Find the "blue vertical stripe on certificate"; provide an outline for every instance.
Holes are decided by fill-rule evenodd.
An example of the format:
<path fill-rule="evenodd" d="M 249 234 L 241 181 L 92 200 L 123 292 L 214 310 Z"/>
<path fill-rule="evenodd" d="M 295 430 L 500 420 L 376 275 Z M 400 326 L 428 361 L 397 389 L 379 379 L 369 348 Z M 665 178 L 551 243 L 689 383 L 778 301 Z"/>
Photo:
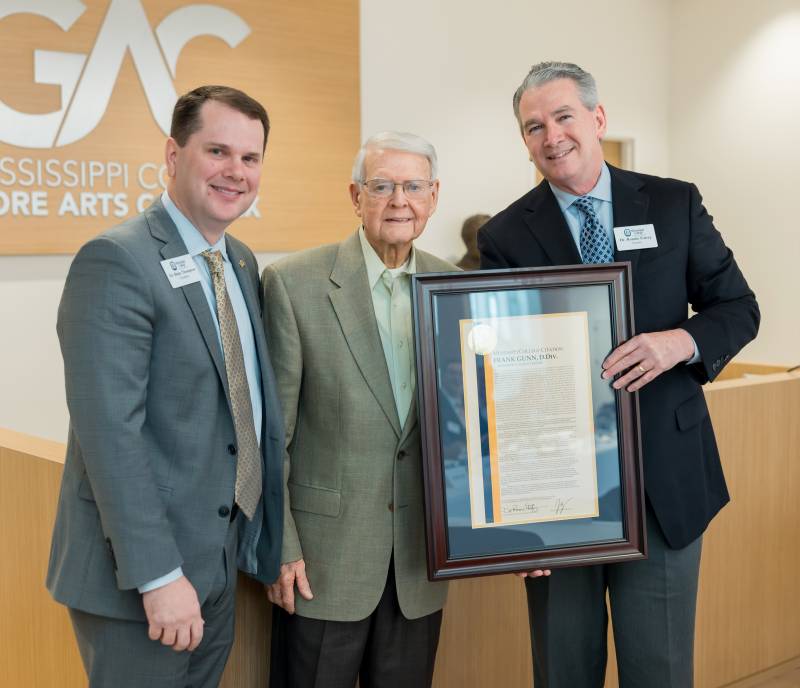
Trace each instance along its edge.
<path fill-rule="evenodd" d="M 485 517 L 486 523 L 494 523 L 493 506 L 493 496 L 488 423 L 486 409 L 487 400 L 484 356 L 476 353 L 476 371 L 478 394 L 479 421 L 481 444 L 481 452 L 483 479 L 484 501 Z"/>

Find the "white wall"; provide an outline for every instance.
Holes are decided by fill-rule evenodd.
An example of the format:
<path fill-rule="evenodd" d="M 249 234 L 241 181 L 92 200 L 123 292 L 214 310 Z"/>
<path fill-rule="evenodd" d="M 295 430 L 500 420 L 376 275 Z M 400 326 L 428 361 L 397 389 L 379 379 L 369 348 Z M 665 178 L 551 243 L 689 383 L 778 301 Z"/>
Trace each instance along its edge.
<path fill-rule="evenodd" d="M 362 129 L 365 137 L 383 129 L 403 129 L 425 136 L 436 146 L 440 161 L 441 193 L 439 207 L 419 245 L 444 257 L 463 254 L 459 236 L 462 220 L 476 212 L 496 213 L 530 188 L 534 173 L 515 123 L 511 105 L 512 95 L 532 64 L 546 59 L 569 60 L 586 66 L 595 75 L 609 119 L 609 137 L 635 137 L 635 166 L 658 175 L 668 172 L 668 54 L 669 0 L 621 0 L 611 3 L 582 1 L 563 3 L 523 0 L 488 2 L 481 0 L 408 0 L 400 6 L 392 0 L 364 0 L 361 5 Z"/>
<path fill-rule="evenodd" d="M 672 65 L 670 123 L 670 169 L 673 176 L 696 180 L 708 207 L 759 300 L 763 320 L 759 336 L 742 354 L 747 360 L 791 364 L 800 363 L 800 310 L 796 301 L 800 286 L 800 224 L 794 205 L 798 196 L 800 149 L 800 6 L 796 0 L 761 0 L 756 3 L 731 3 L 720 0 L 675 0 L 671 52 Z"/>

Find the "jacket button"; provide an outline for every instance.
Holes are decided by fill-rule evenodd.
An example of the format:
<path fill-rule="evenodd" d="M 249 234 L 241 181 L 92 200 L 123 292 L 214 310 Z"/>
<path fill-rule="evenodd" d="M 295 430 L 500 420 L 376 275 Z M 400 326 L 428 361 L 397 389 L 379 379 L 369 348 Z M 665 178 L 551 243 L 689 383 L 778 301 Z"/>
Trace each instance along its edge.
<path fill-rule="evenodd" d="M 233 444 L 229 444 L 227 448 L 228 452 L 232 455 L 236 455 L 237 451 L 236 446 Z"/>
<path fill-rule="evenodd" d="M 388 508 L 390 512 L 393 512 L 394 510 L 394 506 L 393 502 L 391 502 L 388 504 Z"/>
<path fill-rule="evenodd" d="M 407 452 L 404 450 L 400 450 L 397 455 L 397 459 L 399 460 L 403 460 L 407 455 Z"/>
<path fill-rule="evenodd" d="M 230 514 L 230 509 L 227 505 L 223 505 L 219 507 L 218 512 L 219 516 L 223 518 L 228 517 Z"/>

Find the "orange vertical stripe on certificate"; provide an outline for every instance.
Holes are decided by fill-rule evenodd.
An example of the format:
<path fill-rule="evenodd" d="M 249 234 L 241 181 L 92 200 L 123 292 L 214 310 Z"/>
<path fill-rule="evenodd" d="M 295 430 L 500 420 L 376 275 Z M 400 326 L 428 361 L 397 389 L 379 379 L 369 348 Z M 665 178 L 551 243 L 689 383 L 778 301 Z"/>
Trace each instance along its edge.
<path fill-rule="evenodd" d="M 494 520 L 495 524 L 503 521 L 500 505 L 500 490 L 498 456 L 496 432 L 496 421 L 493 376 L 493 371 L 491 359 L 491 353 L 484 355 L 485 386 L 487 411 L 487 422 L 489 438 L 490 463 L 492 483 L 492 495 Z"/>

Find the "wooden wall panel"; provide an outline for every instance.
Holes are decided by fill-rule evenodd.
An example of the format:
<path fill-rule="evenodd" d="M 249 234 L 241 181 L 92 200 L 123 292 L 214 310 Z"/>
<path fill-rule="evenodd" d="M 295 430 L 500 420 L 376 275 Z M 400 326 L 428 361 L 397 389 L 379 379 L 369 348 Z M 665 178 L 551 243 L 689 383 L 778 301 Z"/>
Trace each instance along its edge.
<path fill-rule="evenodd" d="M 0 686 L 58 686 L 62 688 L 80 688 L 86 685 L 86 679 L 66 609 L 53 601 L 44 586 L 49 554 L 49 546 L 60 484 L 64 446 L 57 443 L 34 440 L 0 429 L 0 542 L 3 550 L 0 565 Z"/>
<path fill-rule="evenodd" d="M 180 53 L 173 83 L 178 95 L 202 83 L 221 83 L 241 88 L 262 102 L 270 114 L 272 125 L 257 206 L 262 218 L 242 217 L 230 230 L 257 251 L 291 251 L 341 239 L 357 226 L 347 189 L 353 158 L 360 144 L 359 53 L 358 0 L 307 0 L 299 4 L 274 0 L 213 0 L 212 5 L 232 11 L 250 27 L 250 34 L 233 49 L 217 37 L 199 36 L 189 41 Z M 97 216 L 57 215 L 65 190 L 77 197 L 82 190 L 127 195 L 128 216 L 136 215 L 135 200 L 143 193 L 160 194 L 160 189 L 150 191 L 139 184 L 138 171 L 142 164 L 162 164 L 165 137 L 151 114 L 140 75 L 128 50 L 103 117 L 97 127 L 79 141 L 60 147 L 33 149 L 5 143 L 0 112 L 0 254 L 73 253 L 84 241 L 122 220 L 113 214 L 113 202 L 105 214 L 98 200 Z M 0 19 L 0 102 L 23 113 L 46 113 L 59 109 L 60 86 L 34 83 L 34 49 L 90 55 L 113 0 L 84 0 L 85 10 L 66 33 L 48 18 L 31 14 L 13 14 Z M 27 184 L 27 175 L 17 174 L 20 160 L 29 158 L 34 166 L 49 159 L 127 163 L 128 185 L 115 178 L 110 185 L 100 180 L 93 189 Z M 12 193 L 46 192 L 47 216 L 16 216 L 7 202 Z M 198 3 L 187 0 L 125 0 L 144 9 L 151 30 L 175 10 Z M 145 169 L 145 184 L 157 178 L 153 169 Z"/>
<path fill-rule="evenodd" d="M 722 686 L 800 655 L 800 586 L 796 583 L 800 562 L 796 528 L 800 520 L 800 423 L 800 374 L 780 373 L 759 378 L 718 382 L 705 388 L 733 500 L 712 523 L 704 542 L 698 604 L 696 651 L 696 685 L 711 688 Z M 65 610 L 51 601 L 43 586 L 51 531 L 60 480 L 63 445 L 0 431 L 0 543 L 14 556 L 4 556 L 0 565 L 0 685 L 77 687 L 86 684 Z M 512 575 L 453 582 L 446 610 L 434 681 L 435 688 L 527 688 L 532 684 L 524 584 Z M 240 575 L 236 643 L 222 684 L 223 688 L 252 688 L 265 685 L 268 668 L 270 609 L 261 586 Z M 607 688 L 617 687 L 612 642 Z"/>

